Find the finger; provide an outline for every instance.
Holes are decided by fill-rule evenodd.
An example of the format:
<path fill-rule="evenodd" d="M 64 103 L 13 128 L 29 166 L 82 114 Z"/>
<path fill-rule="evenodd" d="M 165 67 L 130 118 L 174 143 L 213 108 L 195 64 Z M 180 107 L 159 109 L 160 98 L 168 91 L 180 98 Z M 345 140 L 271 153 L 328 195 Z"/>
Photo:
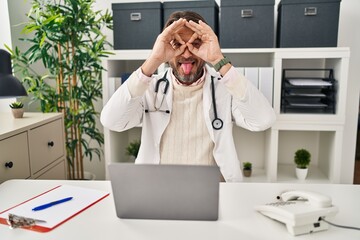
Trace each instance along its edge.
<path fill-rule="evenodd" d="M 194 33 L 188 41 L 188 43 L 193 43 L 193 41 L 199 38 L 198 34 L 196 33 Z"/>
<path fill-rule="evenodd" d="M 180 35 L 176 33 L 175 35 L 174 33 L 174 38 L 181 44 L 185 44 L 184 40 L 180 37 Z"/>
<path fill-rule="evenodd" d="M 177 53 L 177 55 L 179 55 L 183 54 L 184 51 L 185 53 L 186 45 L 187 44 L 184 44 L 179 47 L 181 48 L 178 48 Z"/>
<path fill-rule="evenodd" d="M 195 21 L 190 20 L 186 26 L 192 29 L 192 30 L 200 35 L 208 34 L 212 34 L 214 33 L 211 27 L 205 23 L 203 21 L 199 20 L 199 23 L 193 22 Z"/>
<path fill-rule="evenodd" d="M 200 24 L 195 22 L 191 20 L 190 21 L 186 23 L 186 26 L 190 28 L 194 31 L 196 32 L 200 31 L 200 33 L 203 29 L 203 28 Z"/>
<path fill-rule="evenodd" d="M 201 36 L 203 34 L 202 32 L 202 28 L 197 27 L 197 23 L 190 21 L 192 22 L 188 22 L 186 23 L 186 27 L 187 27 L 193 31 L 195 33 L 199 35 L 197 36 Z"/>
<path fill-rule="evenodd" d="M 164 29 L 163 34 L 166 35 L 171 35 L 175 33 L 181 28 L 185 25 L 186 20 L 181 18 L 176 21 L 175 21 L 170 25 L 166 28 Z"/>
<path fill-rule="evenodd" d="M 197 54 L 199 50 L 192 45 L 191 43 L 187 42 L 186 45 L 190 52 L 194 54 L 194 55 L 198 55 Z"/>
<path fill-rule="evenodd" d="M 169 29 L 169 31 L 173 32 L 177 32 L 180 29 L 185 25 L 186 21 L 186 20 L 181 18 L 175 21 L 168 27 Z"/>
<path fill-rule="evenodd" d="M 208 31 L 213 32 L 213 29 L 208 25 L 204 22 L 200 20 L 199 19 L 199 24 L 205 31 L 210 32 Z"/>
<path fill-rule="evenodd" d="M 193 31 L 197 31 L 198 29 L 196 27 L 197 23 L 193 22 L 195 21 L 190 20 L 190 21 L 185 23 L 185 26 L 189 28 Z"/>
<path fill-rule="evenodd" d="M 174 55 L 177 56 L 178 56 L 184 53 L 186 46 L 184 43 L 183 45 L 182 45 L 179 47 L 175 49 L 174 50 Z"/>

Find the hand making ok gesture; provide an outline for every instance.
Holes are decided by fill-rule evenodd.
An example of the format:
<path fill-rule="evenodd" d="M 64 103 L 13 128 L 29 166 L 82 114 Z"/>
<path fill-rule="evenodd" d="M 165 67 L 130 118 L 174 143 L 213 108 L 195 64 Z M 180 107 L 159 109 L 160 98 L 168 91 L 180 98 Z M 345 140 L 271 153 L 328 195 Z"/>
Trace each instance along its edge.
<path fill-rule="evenodd" d="M 187 21 L 181 18 L 176 21 L 174 21 L 171 25 L 164 29 L 164 31 L 158 36 L 156 40 L 150 56 L 145 62 L 142 66 L 142 70 L 144 74 L 149 76 L 152 75 L 161 64 L 167 62 L 174 57 L 179 55 L 184 52 L 185 48 L 187 47 L 185 43 L 177 33 L 177 31 L 184 27 Z M 172 44 L 175 39 L 181 45 L 175 49 Z"/>

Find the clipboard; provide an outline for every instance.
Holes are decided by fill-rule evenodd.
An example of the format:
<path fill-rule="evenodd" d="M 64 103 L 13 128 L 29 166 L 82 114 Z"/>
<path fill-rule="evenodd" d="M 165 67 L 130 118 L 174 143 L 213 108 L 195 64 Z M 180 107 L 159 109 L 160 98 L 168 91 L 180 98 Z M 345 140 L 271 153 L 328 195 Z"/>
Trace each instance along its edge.
<path fill-rule="evenodd" d="M 22 227 L 25 229 L 41 232 L 48 232 L 54 229 L 87 209 L 107 197 L 110 193 L 98 190 L 68 185 L 60 185 L 51 189 L 1 212 L 0 213 L 0 224 L 10 225 L 7 223 L 9 213 L 24 217 L 42 220 L 46 222 L 40 222 L 31 227 Z M 73 199 L 67 202 L 52 206 L 52 207 L 39 211 L 31 211 L 34 207 L 58 200 L 65 197 L 73 197 Z"/>

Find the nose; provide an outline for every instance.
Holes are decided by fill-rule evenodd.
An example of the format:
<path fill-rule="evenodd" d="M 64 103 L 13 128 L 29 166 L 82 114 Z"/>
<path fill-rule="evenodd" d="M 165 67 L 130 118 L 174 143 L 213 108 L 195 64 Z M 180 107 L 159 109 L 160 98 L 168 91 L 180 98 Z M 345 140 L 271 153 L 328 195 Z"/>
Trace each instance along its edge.
<path fill-rule="evenodd" d="M 182 55 L 182 57 L 187 58 L 191 57 L 192 55 L 192 54 L 187 47 L 186 47 Z"/>

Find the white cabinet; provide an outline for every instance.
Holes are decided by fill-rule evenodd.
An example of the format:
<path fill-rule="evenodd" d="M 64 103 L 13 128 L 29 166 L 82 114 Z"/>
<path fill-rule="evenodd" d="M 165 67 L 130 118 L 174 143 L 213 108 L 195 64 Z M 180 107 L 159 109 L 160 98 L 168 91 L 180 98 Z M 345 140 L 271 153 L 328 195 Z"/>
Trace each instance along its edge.
<path fill-rule="evenodd" d="M 346 121 L 347 89 L 353 87 L 348 85 L 348 69 L 350 53 L 349 48 L 292 48 L 272 49 L 223 49 L 223 53 L 229 58 L 234 66 L 239 68 L 254 67 L 270 67 L 274 68 L 273 85 L 273 105 L 277 118 L 276 123 L 268 130 L 261 132 L 251 132 L 234 126 L 234 137 L 240 161 L 249 161 L 253 163 L 254 170 L 251 178 L 244 178 L 244 181 L 259 182 L 298 182 L 295 176 L 295 169 L 293 158 L 295 151 L 300 148 L 307 148 L 312 153 L 312 160 L 306 182 L 329 183 L 353 183 L 341 181 L 341 174 L 352 173 L 355 153 L 351 154 L 351 159 L 342 150 L 344 145 L 355 145 L 356 125 L 352 132 L 354 136 L 344 133 Z M 333 69 L 335 78 L 337 82 L 336 91 L 336 107 L 335 113 L 282 113 L 281 108 L 281 91 L 283 70 L 289 68 L 314 69 Z M 138 68 L 149 55 L 151 50 L 116 50 L 113 55 L 103 61 L 103 67 L 108 70 L 103 72 L 103 103 L 105 104 L 114 92 L 117 79 L 124 73 L 130 73 Z M 105 144 L 104 148 L 106 163 L 120 161 L 128 161 L 129 157 L 125 155 L 125 148 L 129 142 L 141 136 L 141 127 L 119 133 L 104 129 Z M 342 166 L 350 166 L 347 172 Z"/>
<path fill-rule="evenodd" d="M 57 113 L 26 113 L 23 118 L 14 119 L 11 113 L 0 113 L 0 183 L 9 179 L 24 179 L 29 178 L 52 179 L 67 179 L 66 169 L 66 165 L 63 114 Z"/>

